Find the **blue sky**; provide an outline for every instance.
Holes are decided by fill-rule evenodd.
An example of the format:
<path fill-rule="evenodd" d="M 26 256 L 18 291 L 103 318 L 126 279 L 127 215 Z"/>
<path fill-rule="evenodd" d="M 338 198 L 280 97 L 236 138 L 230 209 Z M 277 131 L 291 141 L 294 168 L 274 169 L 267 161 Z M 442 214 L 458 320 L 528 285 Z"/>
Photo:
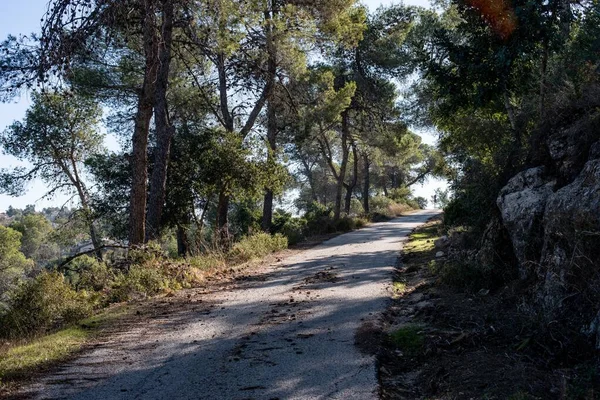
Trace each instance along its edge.
<path fill-rule="evenodd" d="M 0 0 L 0 41 L 10 35 L 27 34 L 39 31 L 41 17 L 46 11 L 48 0 Z M 20 197 L 11 197 L 0 194 L 0 212 L 6 210 L 9 205 L 18 208 L 23 208 L 29 204 L 35 204 L 38 210 L 49 206 L 61 206 L 69 199 L 63 195 L 57 195 L 52 199 L 40 199 L 47 190 L 42 182 L 34 182 L 27 187 L 27 191 Z M 14 121 L 21 119 L 30 103 L 28 95 L 24 95 L 14 103 L 4 104 L 0 103 L 0 130 L 3 130 Z M 436 187 L 445 186 L 445 182 L 433 181 L 421 187 L 414 188 L 419 195 L 429 198 Z M 362 0 L 370 9 L 374 9 L 383 4 L 386 5 L 399 2 L 388 0 Z M 0 164 L 2 168 L 20 165 L 18 161 L 13 158 L 0 154 Z M 428 0 L 406 0 L 405 4 L 428 6 Z M 424 140 L 429 143 L 434 143 L 435 139 L 432 135 L 424 134 Z"/>

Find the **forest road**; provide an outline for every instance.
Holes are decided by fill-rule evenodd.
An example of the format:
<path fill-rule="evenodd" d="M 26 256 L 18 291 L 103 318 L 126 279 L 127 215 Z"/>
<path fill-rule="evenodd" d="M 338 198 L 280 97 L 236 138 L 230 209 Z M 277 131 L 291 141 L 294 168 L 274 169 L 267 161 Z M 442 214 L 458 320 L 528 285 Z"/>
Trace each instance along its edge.
<path fill-rule="evenodd" d="M 389 222 L 373 224 L 364 229 L 336 237 L 315 247 L 285 259 L 235 283 L 234 287 L 210 293 L 186 294 L 188 306 L 175 307 L 102 343 L 45 377 L 28 389 L 28 397 L 40 399 L 75 399 L 90 400 L 129 399 L 212 399 L 226 400 L 245 399 L 374 399 L 379 396 L 374 356 L 360 351 L 355 344 L 355 335 L 384 311 L 391 294 L 391 276 L 403 243 L 411 231 L 440 212 L 425 210 Z"/>

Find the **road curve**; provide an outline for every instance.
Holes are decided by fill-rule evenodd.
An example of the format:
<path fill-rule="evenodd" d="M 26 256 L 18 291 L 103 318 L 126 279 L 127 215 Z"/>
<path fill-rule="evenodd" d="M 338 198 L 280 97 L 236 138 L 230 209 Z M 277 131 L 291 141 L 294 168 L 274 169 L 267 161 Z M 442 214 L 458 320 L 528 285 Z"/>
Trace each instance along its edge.
<path fill-rule="evenodd" d="M 94 400 L 131 399 L 213 399 L 217 400 L 254 399 L 377 399 L 377 382 L 373 355 L 361 353 L 355 346 L 355 332 L 383 311 L 390 296 L 390 278 L 403 242 L 410 232 L 438 212 L 425 210 L 389 222 L 374 224 L 364 229 L 336 237 L 316 247 L 293 256 L 230 289 L 214 293 L 196 301 L 201 305 L 163 316 L 159 320 L 139 326 L 108 343 L 91 350 L 29 388 L 29 396 L 39 399 L 71 399 Z"/>

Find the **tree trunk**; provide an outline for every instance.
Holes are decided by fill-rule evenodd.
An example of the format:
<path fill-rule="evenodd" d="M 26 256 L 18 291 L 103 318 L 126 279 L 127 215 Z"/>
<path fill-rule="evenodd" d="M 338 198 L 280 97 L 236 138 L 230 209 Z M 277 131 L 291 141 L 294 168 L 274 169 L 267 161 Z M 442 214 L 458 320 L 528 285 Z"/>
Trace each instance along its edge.
<path fill-rule="evenodd" d="M 353 166 L 353 176 L 351 181 L 349 184 L 345 185 L 346 189 L 345 206 L 345 213 L 350 214 L 352 194 L 357 184 L 358 180 L 358 156 L 356 146 L 354 141 L 351 146 L 352 148 L 354 165 Z"/>
<path fill-rule="evenodd" d="M 269 103 L 267 112 L 268 116 L 267 129 L 267 136 L 269 148 L 268 151 L 268 163 L 275 163 L 276 141 L 277 130 L 275 110 L 271 103 Z M 262 229 L 266 232 L 270 232 L 272 225 L 273 209 L 274 193 L 272 188 L 266 188 L 265 190 L 263 210 L 262 225 Z"/>
<path fill-rule="evenodd" d="M 364 174 L 363 197 L 363 206 L 365 214 L 369 214 L 370 212 L 369 199 L 370 201 L 370 161 L 368 155 L 364 153 L 363 157 L 364 161 Z"/>
<path fill-rule="evenodd" d="M 219 246 L 227 248 L 229 245 L 228 215 L 229 208 L 230 198 L 225 192 L 225 190 L 222 190 L 219 196 L 219 200 L 217 208 L 217 219 L 216 224 L 217 230 L 216 235 L 216 239 L 219 245 Z"/>
<path fill-rule="evenodd" d="M 272 14 L 264 13 L 268 22 L 267 31 L 267 51 L 269 55 L 267 70 L 267 85 L 269 88 L 267 108 L 267 139 L 269 148 L 268 151 L 268 161 L 269 165 L 276 162 L 276 156 L 277 144 L 276 140 L 277 136 L 277 121 L 276 108 L 274 102 L 274 89 L 277 71 L 277 50 L 275 46 L 273 34 L 273 25 L 272 21 L 273 17 L 278 11 L 275 6 L 272 5 Z M 266 232 L 270 232 L 272 226 L 273 208 L 274 193 L 272 188 L 267 187 L 265 191 L 262 222 L 262 229 Z M 275 5 L 275 0 L 271 3 Z"/>
<path fill-rule="evenodd" d="M 184 226 L 180 224 L 180 225 L 177 226 L 177 241 L 178 255 L 184 257 L 188 255 L 189 253 L 189 242 L 185 230 Z"/>
<path fill-rule="evenodd" d="M 338 175 L 338 179 L 336 191 L 334 214 L 334 220 L 337 221 L 339 220 L 341 215 L 342 195 L 348 160 L 349 154 L 348 144 L 349 132 L 349 116 L 347 110 L 342 113 L 342 158 L 341 162 L 340 171 Z"/>
<path fill-rule="evenodd" d="M 154 110 L 157 142 L 151 179 L 146 226 L 146 240 L 156 240 L 160 235 L 162 212 L 166 195 L 166 185 L 171 143 L 174 132 L 174 128 L 170 123 L 168 114 L 167 99 L 171 52 L 173 24 L 173 0 L 162 0 L 162 14 L 163 18 L 162 27 L 162 39 L 159 45 L 159 64 L 156 81 Z"/>
<path fill-rule="evenodd" d="M 154 14 L 154 0 L 145 0 L 145 14 L 143 23 L 144 49 L 146 61 L 145 66 L 144 79 L 139 98 L 134 132 L 132 140 L 132 155 L 131 159 L 132 175 L 132 186 L 130 196 L 129 245 L 138 245 L 144 243 L 145 237 L 145 221 L 147 186 L 147 152 L 149 129 L 153 108 L 154 85 L 156 80 L 157 64 L 156 59 L 157 49 Z"/>
<path fill-rule="evenodd" d="M 87 190 L 80 177 L 74 156 L 71 154 L 70 162 L 73 170 L 70 172 L 68 167 L 64 163 L 60 163 L 62 169 L 76 189 L 78 195 L 80 200 L 82 209 L 85 215 L 85 219 L 88 225 L 91 240 L 93 245 L 95 257 L 100 261 L 102 261 L 102 255 L 101 251 L 102 243 L 98 238 L 92 215 L 92 211 L 89 205 L 89 199 Z"/>
<path fill-rule="evenodd" d="M 263 211 L 262 224 L 262 228 L 264 232 L 270 233 L 272 228 L 273 208 L 274 194 L 272 190 L 266 189 L 264 197 Z"/>

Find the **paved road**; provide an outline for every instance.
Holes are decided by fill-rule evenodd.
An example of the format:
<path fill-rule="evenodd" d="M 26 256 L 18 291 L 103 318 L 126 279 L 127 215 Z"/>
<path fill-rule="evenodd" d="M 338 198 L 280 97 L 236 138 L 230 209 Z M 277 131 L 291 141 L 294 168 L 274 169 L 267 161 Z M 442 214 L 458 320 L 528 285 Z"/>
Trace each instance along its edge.
<path fill-rule="evenodd" d="M 189 299 L 197 305 L 163 315 L 151 323 L 142 324 L 75 360 L 31 388 L 36 398 L 67 398 L 87 400 L 132 399 L 354 399 L 364 400 L 377 398 L 377 382 L 373 356 L 361 352 L 355 345 L 355 333 L 385 309 L 389 297 L 390 277 L 403 242 L 410 231 L 435 215 L 435 211 L 422 211 L 415 214 L 337 237 L 311 249 L 288 258 L 230 289 Z"/>

